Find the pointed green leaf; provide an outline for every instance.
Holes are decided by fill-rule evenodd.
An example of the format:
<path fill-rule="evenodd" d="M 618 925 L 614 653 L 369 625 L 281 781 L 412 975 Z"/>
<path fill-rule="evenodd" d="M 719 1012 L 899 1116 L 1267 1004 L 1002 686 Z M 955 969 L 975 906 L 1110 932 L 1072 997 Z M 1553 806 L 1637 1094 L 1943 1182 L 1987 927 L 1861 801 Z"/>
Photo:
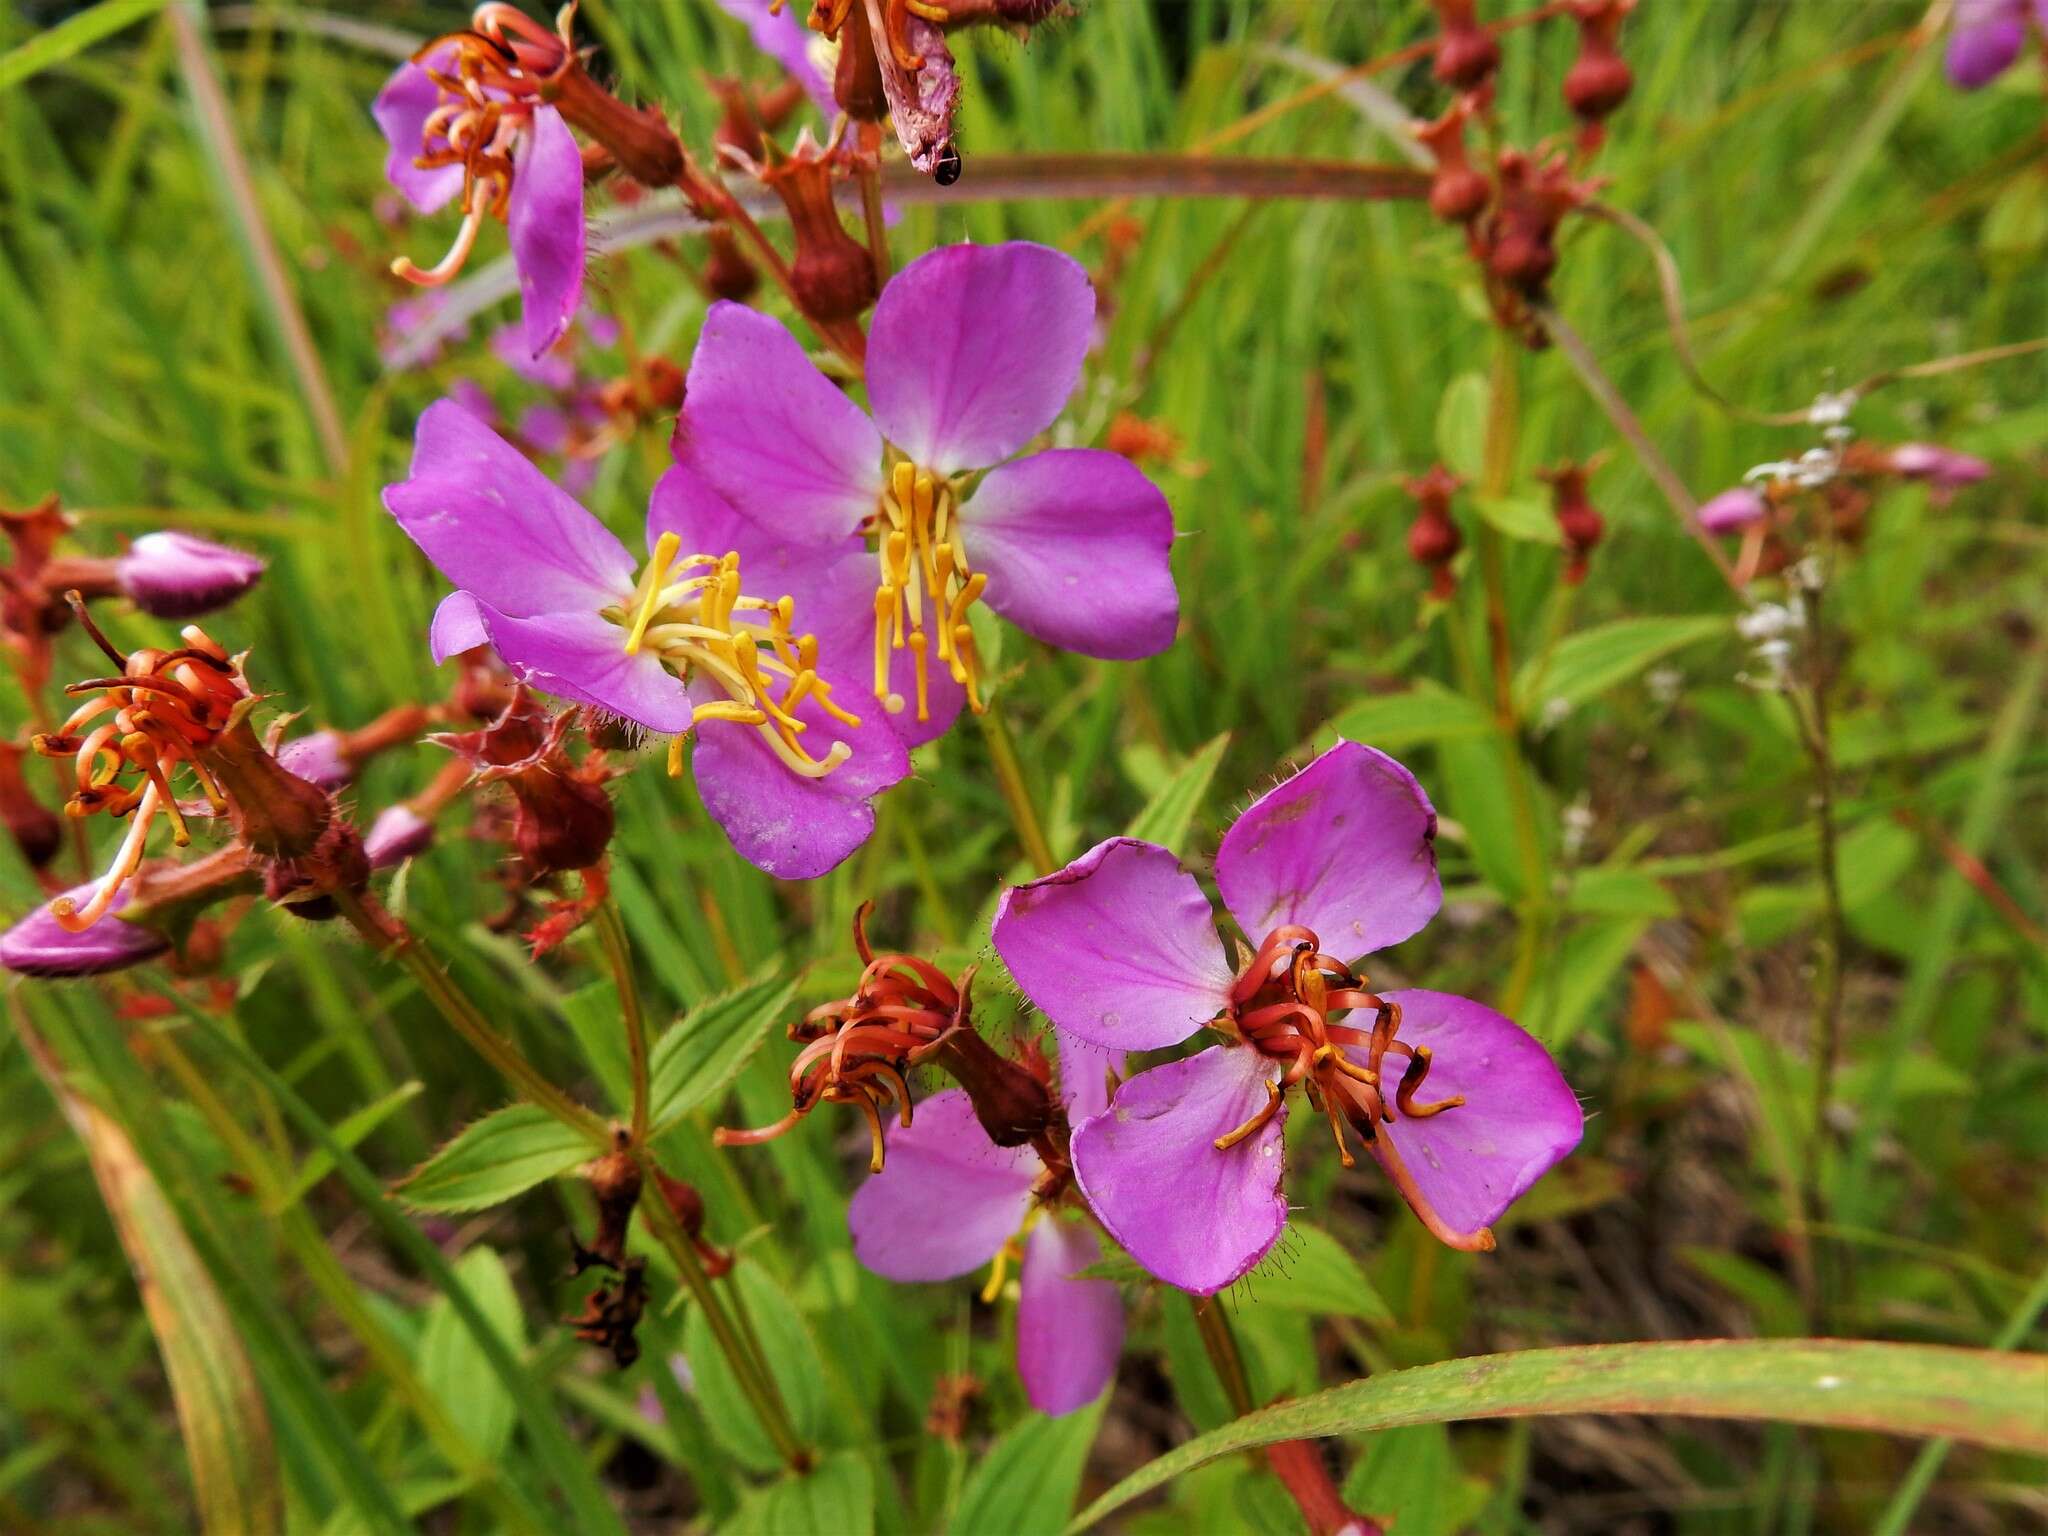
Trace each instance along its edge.
<path fill-rule="evenodd" d="M 508 1200 L 547 1179 L 565 1173 L 592 1158 L 601 1150 L 579 1131 L 562 1124 L 536 1105 L 516 1103 L 473 1122 L 394 1188 L 394 1194 L 416 1210 L 440 1212 L 477 1211 Z"/>
<path fill-rule="evenodd" d="M 1373 1323 L 1393 1324 L 1394 1314 L 1369 1281 L 1357 1261 L 1334 1236 L 1306 1221 L 1290 1220 L 1278 1245 L 1245 1279 L 1246 1292 L 1256 1306 L 1356 1318 Z"/>
<path fill-rule="evenodd" d="M 848 1451 L 829 1455 L 807 1473 L 787 1475 L 779 1481 L 746 1494 L 737 1512 L 719 1528 L 719 1536 L 871 1536 L 874 1528 L 874 1495 L 872 1471 L 861 1457 Z"/>
<path fill-rule="evenodd" d="M 1218 1457 L 1287 1439 L 1365 1432 L 1397 1425 L 1574 1413 L 1632 1413 L 1764 1420 L 1956 1439 L 2038 1455 L 2048 1454 L 2048 1425 L 2040 1406 L 2048 1397 L 2048 1358 L 1933 1346 L 1830 1340 L 1717 1340 L 1553 1348 L 1468 1358 L 1384 1374 L 1257 1411 L 1189 1441 L 1126 1478 L 1084 1510 L 1068 1531 L 1080 1531 L 1181 1473 Z"/>
<path fill-rule="evenodd" d="M 1187 837 L 1231 738 L 1229 732 L 1221 733 L 1188 757 L 1131 822 L 1125 835 L 1157 844 L 1179 856 L 1184 855 Z"/>
<path fill-rule="evenodd" d="M 1536 656 L 1519 672 L 1514 689 L 1523 712 L 1535 715 L 1556 700 L 1570 707 L 1590 699 L 1641 672 L 1679 648 L 1732 633 L 1729 619 L 1717 616 L 1627 618 L 1568 635 L 1547 657 Z"/>
<path fill-rule="evenodd" d="M 650 1062 L 650 1114 L 657 1131 L 716 1099 L 730 1084 L 760 1044 L 771 1026 L 786 1015 L 796 982 L 771 976 L 709 999 L 670 1027 L 654 1045 Z"/>
<path fill-rule="evenodd" d="M 1058 1418 L 1033 1413 L 1006 1430 L 979 1459 L 948 1525 L 949 1530 L 985 1536 L 1029 1536 L 1058 1530 L 1071 1514 L 1089 1451 L 1099 1426 L 1104 1406 L 1101 1401 L 1087 1408 Z"/>
<path fill-rule="evenodd" d="M 1492 718 L 1483 707 L 1467 697 L 1426 679 L 1404 692 L 1360 699 L 1344 708 L 1315 733 L 1314 742 L 1319 749 L 1325 749 L 1341 737 L 1389 752 L 1430 742 L 1485 736 L 1493 728 Z"/>
<path fill-rule="evenodd" d="M 421 1380 L 440 1398 L 450 1417 L 487 1461 L 501 1459 L 510 1443 L 517 1412 L 510 1394 L 490 1372 L 489 1362 L 475 1336 L 466 1327 L 445 1294 L 428 1305 L 417 1351 Z M 515 1358 L 525 1352 L 527 1341 L 523 1313 L 502 1259 L 489 1247 L 471 1248 L 455 1265 L 455 1272 L 490 1327 Z"/>

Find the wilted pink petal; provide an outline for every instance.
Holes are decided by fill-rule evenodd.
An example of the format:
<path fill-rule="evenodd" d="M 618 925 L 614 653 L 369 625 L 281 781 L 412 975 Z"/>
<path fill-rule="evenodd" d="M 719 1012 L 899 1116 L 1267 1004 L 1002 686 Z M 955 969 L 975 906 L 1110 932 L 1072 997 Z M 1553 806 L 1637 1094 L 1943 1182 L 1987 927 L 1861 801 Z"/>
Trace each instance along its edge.
<path fill-rule="evenodd" d="M 562 338 L 581 301 L 585 256 L 582 158 L 574 137 L 558 111 L 544 106 L 536 109 L 517 157 L 507 213 L 508 232 L 519 280 L 525 337 L 532 356 L 538 358 Z"/>
<path fill-rule="evenodd" d="M 158 932 L 118 918 L 117 914 L 130 902 L 132 890 L 125 888 L 115 895 L 105 918 L 82 932 L 67 931 L 50 913 L 48 903 L 39 906 L 0 935 L 0 967 L 22 975 L 51 979 L 89 976 L 126 968 L 167 952 L 171 945 Z M 98 890 L 99 881 L 90 881 L 62 894 L 79 907 L 86 906 Z"/>
<path fill-rule="evenodd" d="M 1381 994 L 1402 1008 L 1399 1039 L 1410 1046 L 1430 1047 L 1434 1059 L 1414 1099 L 1424 1107 L 1462 1094 L 1465 1103 L 1424 1118 L 1401 1114 L 1380 1130 L 1433 1210 L 1453 1229 L 1468 1233 L 1491 1224 L 1544 1174 L 1577 1146 L 1584 1127 L 1579 1102 L 1543 1045 L 1506 1017 L 1469 999 L 1422 989 L 1397 989 Z M 1363 1063 L 1364 1051 L 1353 1047 L 1349 1054 Z M 1383 1146 L 1376 1142 L 1372 1149 L 1385 1160 Z"/>
<path fill-rule="evenodd" d="M 869 1270 L 898 1281 L 937 1281 L 964 1275 L 990 1261 L 1022 1224 L 1029 1209 L 1031 1188 L 1042 1168 L 1037 1155 L 1029 1148 L 996 1148 L 980 1124 L 965 1090 L 947 1089 L 918 1103 L 912 1128 L 893 1125 L 887 1130 L 883 1171 L 868 1178 L 852 1198 L 848 1214 L 855 1255 Z"/>
<path fill-rule="evenodd" d="M 1160 653 L 1172 644 L 1178 619 L 1178 599 L 1168 559 L 1174 535 L 1172 512 L 1162 491 L 1127 459 L 1105 451 L 1069 449 L 1044 452 L 992 469 L 961 509 L 960 520 L 973 561 L 990 576 L 985 600 L 991 608 L 1033 636 L 1064 650 L 1107 659 L 1136 659 Z"/>
<path fill-rule="evenodd" d="M 1108 1111 L 1077 1128 L 1071 1141 L 1076 1180 L 1094 1212 L 1137 1263 L 1162 1280 L 1197 1294 L 1212 1294 L 1248 1273 L 1279 1237 L 1288 1216 L 1282 1186 L 1284 1101 L 1258 1130 L 1222 1151 L 1213 1142 L 1248 1124 L 1268 1103 L 1278 1070 L 1272 1061 L 1245 1047 L 1215 1047 L 1139 1074 L 1121 1086 Z"/>
<path fill-rule="evenodd" d="M 434 825 L 404 804 L 388 806 L 378 815 L 364 839 L 364 850 L 373 869 L 382 869 L 394 866 L 425 851 L 432 845 L 435 835 Z"/>
<path fill-rule="evenodd" d="M 956 245 L 931 251 L 909 264 L 889 282 L 874 308 L 865 370 L 875 421 L 885 436 L 918 464 L 948 473 L 991 466 L 1011 456 L 1054 421 L 1077 384 L 1092 333 L 1096 297 L 1086 271 L 1071 258 L 1042 244 L 1015 242 L 992 246 Z"/>
<path fill-rule="evenodd" d="M 1055 874 L 1003 891 L 992 926 L 994 945 L 1025 995 L 1060 1029 L 1084 1041 L 1116 1050 L 1156 1049 L 1182 1041 L 1223 1009 L 1232 980 L 1207 899 L 1169 851 L 1136 839 L 1117 838 L 1104 841 Z"/>
<path fill-rule="evenodd" d="M 1427 923 L 1442 902 L 1433 844 L 1436 825 L 1434 809 L 1412 774 L 1389 755 L 1356 743 L 1341 741 L 1307 767 L 1259 798 L 1225 834 L 1215 863 L 1220 894 L 1253 943 L 1280 926 L 1296 923 L 1315 931 L 1325 952 L 1346 963 L 1409 937 Z"/>
<path fill-rule="evenodd" d="M 1100 1245 L 1086 1221 L 1064 1221 L 1049 1213 L 1032 1229 L 1021 1266 L 1017 1340 L 1018 1369 L 1031 1405 L 1046 1415 L 1061 1416 L 1091 1404 L 1113 1378 L 1124 1335 L 1123 1307 L 1116 1285 L 1106 1280 L 1072 1278 L 1100 1260 Z"/>

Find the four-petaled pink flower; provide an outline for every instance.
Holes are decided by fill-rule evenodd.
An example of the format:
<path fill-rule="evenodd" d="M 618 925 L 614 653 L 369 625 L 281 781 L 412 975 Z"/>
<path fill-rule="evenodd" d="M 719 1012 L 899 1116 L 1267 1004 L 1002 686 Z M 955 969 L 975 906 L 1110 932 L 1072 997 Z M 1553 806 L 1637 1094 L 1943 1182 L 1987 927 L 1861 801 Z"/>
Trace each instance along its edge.
<path fill-rule="evenodd" d="M 870 550 L 864 588 L 874 691 L 911 745 L 942 735 L 965 699 L 980 707 L 981 664 L 967 615 L 978 600 L 1046 643 L 1092 656 L 1129 660 L 1161 652 L 1173 639 L 1179 609 L 1168 558 L 1174 523 L 1163 493 L 1125 458 L 1105 451 L 1058 448 L 1010 458 L 1052 423 L 1075 387 L 1094 327 L 1095 297 L 1085 270 L 1066 256 L 1034 243 L 939 248 L 908 265 L 885 288 L 874 310 L 865 361 L 870 417 L 815 367 L 781 322 L 733 303 L 713 305 L 695 351 L 675 440 L 676 458 L 767 530 L 836 560 Z"/>
<path fill-rule="evenodd" d="M 1296 1085 L 1327 1118 L 1348 1165 L 1347 1132 L 1362 1140 L 1433 1234 L 1459 1248 L 1491 1248 L 1490 1223 L 1579 1142 L 1583 1120 L 1578 1101 L 1539 1042 L 1500 1014 L 1461 997 L 1413 988 L 1374 994 L 1354 967 L 1361 957 L 1413 935 L 1442 901 L 1433 848 L 1435 812 L 1411 774 L 1388 755 L 1344 741 L 1254 803 L 1224 836 L 1215 865 L 1222 900 L 1253 948 L 1236 972 L 1226 961 L 1207 897 L 1167 850 L 1132 838 L 1109 839 L 1053 875 L 1004 892 L 993 926 L 993 941 L 1024 993 L 1064 1032 L 1109 1049 L 1136 1051 L 1174 1046 L 1205 1025 L 1221 1033 L 1223 1043 L 1133 1076 L 1105 1112 L 1075 1127 L 1071 1148 L 1077 1183 L 1106 1228 L 1151 1274 L 1194 1293 L 1211 1294 L 1244 1276 L 1279 1238 L 1288 1214 L 1282 1187 L 1285 1092 Z"/>
<path fill-rule="evenodd" d="M 1049 1181 L 1044 1161 L 1031 1147 L 999 1148 L 989 1139 L 965 1090 L 948 1089 L 918 1104 L 912 1125 L 889 1127 L 882 1170 L 868 1178 L 851 1200 L 848 1216 L 856 1257 L 871 1271 L 901 1282 L 943 1281 L 995 1263 L 984 1298 L 995 1300 L 1011 1262 L 1019 1263 L 1018 1368 L 1031 1404 L 1048 1415 L 1068 1414 L 1094 1401 L 1113 1376 L 1124 1333 L 1123 1307 L 1114 1282 L 1077 1276 L 1101 1258 L 1094 1227 L 1039 1198 Z M 1069 1036 L 1059 1046 L 1062 1096 L 1072 1123 L 1102 1112 L 1107 1099 L 1107 1071 L 1121 1059 Z"/>
<path fill-rule="evenodd" d="M 397 69 L 375 99 L 371 112 L 388 142 L 387 179 L 419 213 L 433 213 L 459 196 L 464 217 L 454 243 L 439 264 L 425 270 L 400 257 L 391 269 L 411 282 L 429 286 L 445 283 L 463 268 L 487 213 L 506 222 L 522 295 L 525 342 L 536 358 L 561 338 L 580 302 L 585 255 L 582 157 L 574 136 L 559 111 L 541 98 L 543 78 L 573 53 L 570 44 L 504 3 L 480 5 L 470 31 L 449 34 Z"/>
<path fill-rule="evenodd" d="M 908 773 L 906 750 L 879 710 L 866 706 L 859 682 L 841 682 L 820 639 L 860 632 L 866 601 L 812 553 L 776 543 L 685 470 L 670 470 L 655 487 L 647 517 L 648 562 L 642 569 L 615 535 L 506 442 L 453 401 L 431 405 L 419 421 L 410 479 L 385 488 L 384 504 L 415 543 L 456 587 L 435 613 L 429 640 L 437 662 L 488 642 L 518 678 L 539 690 L 676 737 L 669 768 L 680 773 L 682 733 L 695 729 L 694 773 L 706 807 L 744 858 L 780 878 L 811 878 L 833 867 L 866 839 L 873 827 L 872 797 Z"/>

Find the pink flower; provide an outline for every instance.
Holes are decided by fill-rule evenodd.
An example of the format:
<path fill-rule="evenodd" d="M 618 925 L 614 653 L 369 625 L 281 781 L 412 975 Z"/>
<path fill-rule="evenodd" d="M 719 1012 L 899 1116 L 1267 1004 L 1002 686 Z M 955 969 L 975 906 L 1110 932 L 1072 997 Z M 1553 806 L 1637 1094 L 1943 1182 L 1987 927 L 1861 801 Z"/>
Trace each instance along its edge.
<path fill-rule="evenodd" d="M 1113 1282 L 1075 1277 L 1101 1258 L 1093 1225 L 1040 1202 L 1047 1167 L 1032 1147 L 998 1148 L 980 1123 L 966 1091 L 951 1088 L 921 1102 L 911 1126 L 890 1126 L 883 1169 L 866 1180 L 850 1202 L 849 1221 L 856 1256 L 867 1268 L 894 1281 L 917 1282 L 951 1280 L 995 1261 L 985 1299 L 994 1301 L 1009 1263 L 1021 1261 L 1017 1343 L 1018 1368 L 1033 1407 L 1052 1416 L 1070 1413 L 1094 1401 L 1113 1377 L 1124 1334 L 1123 1307 Z M 1102 1112 L 1106 1099 L 1106 1069 L 1121 1058 L 1064 1036 L 1059 1045 L 1063 1096 L 1074 1121 Z"/>
<path fill-rule="evenodd" d="M 839 112 L 831 81 L 812 56 L 811 45 L 816 36 L 801 19 L 798 5 L 774 0 L 716 0 L 721 10 L 747 27 L 753 45 L 778 63 L 799 84 L 827 123 Z"/>
<path fill-rule="evenodd" d="M 1960 89 L 1974 90 L 1990 83 L 2016 61 L 2025 46 L 2029 7 L 2028 0 L 1958 0 L 1945 61 L 1949 81 Z M 2039 26 L 2048 31 L 2048 0 L 2032 0 L 2031 8 Z"/>
<path fill-rule="evenodd" d="M 1226 908 L 1257 949 L 1234 974 L 1218 942 L 1207 897 L 1167 850 L 1130 838 L 1107 840 L 1055 874 L 1004 892 L 993 926 L 994 943 L 1023 991 L 1060 1029 L 1109 1050 L 1159 1050 L 1208 1025 L 1224 1042 L 1131 1077 L 1104 1112 L 1076 1126 L 1071 1150 L 1078 1185 L 1109 1232 L 1153 1275 L 1197 1294 L 1214 1293 L 1245 1275 L 1278 1239 L 1287 1218 L 1281 1135 L 1293 1086 L 1328 1120 L 1348 1165 L 1347 1132 L 1362 1140 L 1430 1231 L 1458 1248 L 1491 1248 L 1490 1223 L 1579 1142 L 1583 1120 L 1577 1100 L 1540 1044 L 1500 1014 L 1464 998 L 1422 989 L 1373 994 L 1355 962 L 1420 930 L 1442 900 L 1433 851 L 1435 814 L 1416 780 L 1390 756 L 1344 741 L 1254 803 L 1224 836 L 1215 867 Z"/>
<path fill-rule="evenodd" d="M 1952 492 L 1980 482 L 1991 474 L 1991 464 L 1980 458 L 1927 443 L 1908 443 L 1890 449 L 1888 464 L 1891 471 L 1907 479 L 1924 481 L 1938 492 Z"/>
<path fill-rule="evenodd" d="M 575 139 L 559 111 L 542 101 L 542 78 L 566 57 L 568 44 L 505 5 L 487 5 L 498 42 L 476 31 L 453 34 L 416 60 L 399 66 L 376 98 L 371 110 L 388 143 L 386 178 L 420 213 L 433 213 L 459 196 L 464 218 L 447 256 L 426 270 L 401 257 L 392 264 L 396 274 L 425 287 L 445 283 L 462 270 L 487 212 L 506 222 L 522 295 L 525 341 L 536 358 L 561 338 L 580 302 L 585 254 L 582 157 Z"/>
<path fill-rule="evenodd" d="M 169 941 L 158 931 L 119 919 L 118 914 L 131 898 L 133 890 L 123 887 L 104 908 L 108 919 L 79 932 L 62 925 L 45 903 L 0 934 L 0 965 L 18 974 L 49 979 L 81 977 L 122 969 L 159 956 L 170 949 Z M 94 880 L 64 893 L 58 900 L 68 901 L 73 911 L 90 905 L 100 884 Z"/>
<path fill-rule="evenodd" d="M 1171 644 L 1179 611 L 1168 559 L 1174 524 L 1164 494 L 1124 457 L 1091 449 L 1052 449 L 1013 460 L 1011 456 L 1052 423 L 1075 388 L 1091 336 L 1096 298 L 1085 271 L 1066 256 L 1037 244 L 943 247 L 912 262 L 887 285 L 874 310 L 865 366 L 872 418 L 811 364 L 800 344 L 778 321 L 730 302 L 713 305 L 695 350 L 674 442 L 676 458 L 763 527 L 856 569 L 864 559 L 873 574 L 862 580 L 875 691 L 912 745 L 943 734 L 965 700 L 980 708 L 981 665 L 967 616 L 979 600 L 1046 643 L 1096 657 L 1134 660 Z"/>
<path fill-rule="evenodd" d="M 1769 514 L 1768 504 L 1758 492 L 1747 487 L 1736 487 L 1720 493 L 1698 507 L 1695 516 L 1700 527 L 1709 533 L 1720 534 L 1739 531 L 1767 518 Z"/>
<path fill-rule="evenodd" d="M 906 751 L 875 709 L 856 716 L 837 701 L 859 701 L 858 683 L 835 684 L 842 646 L 870 623 L 865 599 L 840 579 L 831 559 L 776 543 L 690 474 L 674 468 L 656 485 L 647 517 L 649 559 L 643 568 L 602 524 L 501 438 L 452 401 L 440 401 L 419 422 L 410 479 L 385 489 L 384 505 L 418 546 L 457 587 L 434 616 L 429 640 L 436 662 L 488 642 L 518 679 L 537 689 L 677 738 L 670 771 L 681 772 L 681 733 L 695 731 L 694 772 L 707 809 L 748 861 L 782 878 L 810 878 L 836 865 L 873 830 L 872 797 L 908 773 Z M 799 614 L 816 629 L 793 628 Z"/>

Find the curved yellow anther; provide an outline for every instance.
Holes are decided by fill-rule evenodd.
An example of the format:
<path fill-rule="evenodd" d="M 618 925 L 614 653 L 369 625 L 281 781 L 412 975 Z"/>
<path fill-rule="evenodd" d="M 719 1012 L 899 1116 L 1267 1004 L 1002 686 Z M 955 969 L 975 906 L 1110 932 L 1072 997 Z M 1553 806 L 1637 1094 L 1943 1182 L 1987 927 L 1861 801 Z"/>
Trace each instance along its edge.
<path fill-rule="evenodd" d="M 652 553 L 648 567 L 642 574 L 635 595 L 635 612 L 624 647 L 626 655 L 637 655 L 648 626 L 659 605 L 664 579 L 680 551 L 681 542 L 678 535 L 671 531 L 661 534 Z"/>

